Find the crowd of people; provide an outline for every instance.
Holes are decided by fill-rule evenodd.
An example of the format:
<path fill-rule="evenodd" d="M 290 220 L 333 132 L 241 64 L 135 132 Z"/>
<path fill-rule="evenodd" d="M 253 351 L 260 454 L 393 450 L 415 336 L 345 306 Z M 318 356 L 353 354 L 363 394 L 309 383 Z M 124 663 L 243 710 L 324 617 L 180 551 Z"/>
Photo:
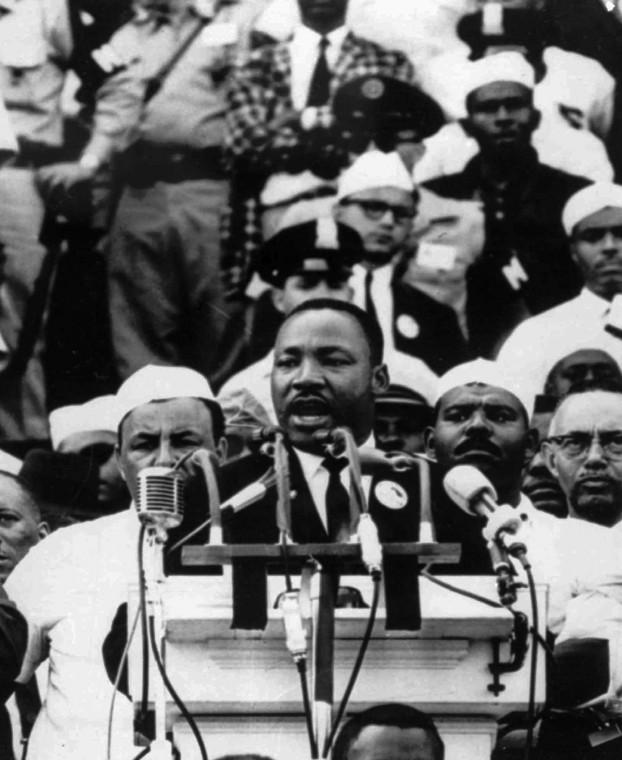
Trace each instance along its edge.
<path fill-rule="evenodd" d="M 105 701 L 127 638 L 125 602 L 140 528 L 136 513 L 139 473 L 148 466 L 176 467 L 185 484 L 188 505 L 183 523 L 169 532 L 170 547 L 192 531 L 194 543 L 206 542 L 205 501 L 191 453 L 204 448 L 217 463 L 223 499 L 262 477 L 273 462 L 253 445 L 259 431 L 281 429 L 286 439 L 292 485 L 290 539 L 298 543 L 348 541 L 356 530 L 349 504 L 351 471 L 327 457 L 321 432 L 347 426 L 357 445 L 430 460 L 432 517 L 437 541 L 461 544 L 461 559 L 444 574 L 489 574 L 493 569 L 480 522 L 458 509 L 442 488 L 442 478 L 457 464 L 472 464 L 490 480 L 500 502 L 516 510 L 537 580 L 550 584 L 547 624 L 552 662 L 536 756 L 550 760 L 616 757 L 620 754 L 622 673 L 622 199 L 622 8 L 616 0 L 9 0 L 0 4 L 0 663 L 0 758 L 16 758 L 20 739 L 28 740 L 27 760 L 75 760 L 101 756 L 107 721 Z M 334 743 L 334 760 L 443 760 L 443 743 L 431 719 L 406 705 L 380 705 L 350 719 Z M 392 492 L 363 470 L 362 487 L 382 542 L 418 540 L 421 509 L 417 469 L 391 473 Z M 223 525 L 225 542 L 274 543 L 284 528 L 270 492 Z M 120 694 L 113 728 L 113 758 L 136 755 L 132 702 Z M 233 570 L 243 580 L 248 607 L 237 622 L 247 628 L 265 613 L 261 575 L 248 563 Z M 166 554 L 166 573 L 184 573 L 181 553 Z M 591 735 L 605 725 L 612 735 L 592 748 Z M 598 717 L 579 708 L 596 700 Z M 511 757 L 500 739 L 497 756 Z"/>

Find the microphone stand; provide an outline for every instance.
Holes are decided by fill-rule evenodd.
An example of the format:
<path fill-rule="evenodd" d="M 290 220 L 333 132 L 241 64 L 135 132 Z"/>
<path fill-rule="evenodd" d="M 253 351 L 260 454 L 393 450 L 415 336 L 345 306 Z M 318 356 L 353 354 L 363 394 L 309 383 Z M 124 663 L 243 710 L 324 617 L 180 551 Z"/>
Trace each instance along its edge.
<path fill-rule="evenodd" d="M 152 638 L 152 647 L 159 653 L 160 661 L 164 662 L 165 634 L 165 626 L 162 593 L 163 586 L 165 579 L 163 567 L 163 550 L 167 537 L 167 531 L 162 524 L 155 521 L 147 523 L 145 543 L 147 548 L 145 566 L 146 613 L 149 621 L 149 634 Z M 156 760 L 173 760 L 173 746 L 166 738 L 166 710 L 167 696 L 166 687 L 162 678 L 158 678 L 154 687 L 155 737 L 150 745 L 149 756 Z"/>

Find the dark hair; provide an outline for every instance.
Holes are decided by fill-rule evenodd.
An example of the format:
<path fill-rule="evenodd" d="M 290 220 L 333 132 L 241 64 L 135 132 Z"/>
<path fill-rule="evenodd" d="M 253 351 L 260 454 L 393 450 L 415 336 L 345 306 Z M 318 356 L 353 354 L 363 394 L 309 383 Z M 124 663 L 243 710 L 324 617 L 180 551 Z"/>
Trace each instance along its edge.
<path fill-rule="evenodd" d="M 38 500 L 30 484 L 18 475 L 5 470 L 0 470 L 0 477 L 3 477 L 17 485 L 23 497 L 23 502 L 31 511 L 34 518 L 38 523 L 41 519 L 41 511 Z"/>
<path fill-rule="evenodd" d="M 351 303 L 327 298 L 319 298 L 306 301 L 294 308 L 282 323 L 284 324 L 297 314 L 309 311 L 316 311 L 324 309 L 346 313 L 355 319 L 363 331 L 369 347 L 372 366 L 378 366 L 383 362 L 384 342 L 382 332 L 377 322 L 368 313 Z"/>
<path fill-rule="evenodd" d="M 211 415 L 212 425 L 212 432 L 215 444 L 225 435 L 225 425 L 224 414 L 220 405 L 218 402 L 205 399 L 196 398 L 204 403 Z M 132 410 L 123 417 L 119 423 L 117 434 L 117 444 L 120 449 L 122 443 L 122 434 L 123 424 L 133 410 Z M 174 399 L 158 399 L 148 403 L 157 403 Z"/>
<path fill-rule="evenodd" d="M 373 725 L 395 727 L 402 729 L 420 728 L 428 733 L 434 745 L 435 760 L 444 760 L 444 744 L 432 719 L 426 714 L 408 705 L 397 703 L 376 705 L 352 717 L 341 729 L 334 743 L 331 758 L 335 760 L 347 760 L 349 751 L 352 745 L 364 728 Z"/>

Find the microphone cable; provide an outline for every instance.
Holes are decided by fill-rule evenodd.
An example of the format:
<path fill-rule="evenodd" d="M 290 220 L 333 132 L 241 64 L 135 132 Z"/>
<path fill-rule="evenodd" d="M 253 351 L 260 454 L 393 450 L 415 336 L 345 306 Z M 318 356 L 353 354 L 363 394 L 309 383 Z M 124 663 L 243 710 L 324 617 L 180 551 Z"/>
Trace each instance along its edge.
<path fill-rule="evenodd" d="M 110 760 L 111 756 L 112 736 L 112 726 L 116 699 L 118 688 L 122 675 L 123 669 L 127 662 L 132 641 L 136 632 L 141 611 L 140 603 L 134 616 L 128 636 L 115 676 L 109 710 L 107 724 L 106 760 Z M 145 526 L 141 524 L 139 533 L 138 546 L 139 563 L 140 565 L 142 553 L 141 550 Z"/>
<path fill-rule="evenodd" d="M 371 605 L 366 627 L 349 680 L 347 684 L 336 715 L 331 727 L 331 731 L 325 741 L 321 756 L 323 760 L 328 757 L 328 753 L 334 740 L 346 709 L 350 697 L 360 672 L 363 662 L 371 637 L 376 619 L 378 606 L 380 595 L 380 590 L 381 572 L 373 572 L 371 577 L 374 585 L 372 604 Z"/>
<path fill-rule="evenodd" d="M 535 583 L 530 563 L 526 562 L 523 565 L 527 576 L 532 613 L 532 624 L 531 628 L 532 638 L 532 648 L 530 662 L 530 674 L 527 721 L 528 720 L 526 741 L 524 755 L 524 760 L 530 760 L 533 744 L 534 725 L 536 720 L 535 709 L 535 698 L 537 667 L 537 658 L 539 630 L 539 615 Z"/>

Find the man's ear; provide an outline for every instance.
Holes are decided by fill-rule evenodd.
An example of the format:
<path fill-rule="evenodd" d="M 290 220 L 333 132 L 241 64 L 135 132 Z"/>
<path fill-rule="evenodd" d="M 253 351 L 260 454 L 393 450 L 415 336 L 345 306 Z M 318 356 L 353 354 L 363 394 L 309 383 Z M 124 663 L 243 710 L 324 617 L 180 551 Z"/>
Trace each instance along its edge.
<path fill-rule="evenodd" d="M 436 461 L 435 443 L 435 439 L 434 428 L 430 426 L 425 429 L 424 434 L 424 440 L 425 454 L 432 460 Z"/>
<path fill-rule="evenodd" d="M 220 438 L 215 447 L 215 452 L 221 464 L 226 460 L 228 451 L 228 444 L 227 440 L 224 436 Z"/>
<path fill-rule="evenodd" d="M 284 313 L 284 290 L 281 288 L 273 287 L 271 295 L 272 295 L 272 301 L 274 306 L 279 312 Z"/>
<path fill-rule="evenodd" d="M 115 459 L 116 464 L 122 478 L 126 482 L 126 478 L 121 462 L 120 453 L 120 449 L 118 444 L 116 444 L 114 449 Z"/>
<path fill-rule="evenodd" d="M 538 129 L 541 123 L 542 117 L 541 111 L 534 107 L 532 114 L 531 125 L 532 132 Z"/>
<path fill-rule="evenodd" d="M 390 382 L 388 369 L 385 363 L 372 368 L 372 391 L 374 395 L 379 395 L 387 390 Z"/>
<path fill-rule="evenodd" d="M 553 475 L 558 479 L 558 471 L 556 467 L 555 451 L 553 445 L 547 441 L 544 441 L 542 445 L 542 453 L 546 466 Z"/>
<path fill-rule="evenodd" d="M 45 521 L 41 521 L 38 525 L 37 533 L 40 541 L 42 540 L 51 533 L 51 529 L 49 524 Z"/>

